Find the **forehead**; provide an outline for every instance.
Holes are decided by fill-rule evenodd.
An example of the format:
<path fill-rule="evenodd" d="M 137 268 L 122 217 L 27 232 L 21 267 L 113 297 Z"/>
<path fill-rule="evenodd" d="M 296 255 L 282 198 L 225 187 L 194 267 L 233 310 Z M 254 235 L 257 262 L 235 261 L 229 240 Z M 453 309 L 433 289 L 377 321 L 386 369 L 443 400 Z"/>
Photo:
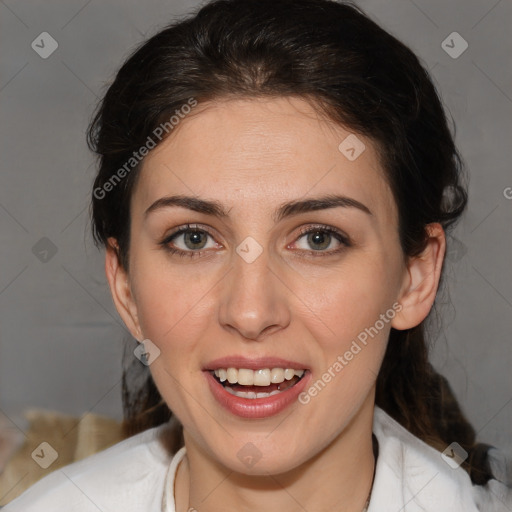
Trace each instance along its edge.
<path fill-rule="evenodd" d="M 353 198 L 367 205 L 379 215 L 392 219 L 395 215 L 395 205 L 374 145 L 370 140 L 324 118 L 305 100 L 294 98 L 251 99 L 216 101 L 197 106 L 191 115 L 184 117 L 171 135 L 152 151 L 145 159 L 133 198 L 137 209 L 147 206 L 164 195 L 180 193 L 219 200 L 236 211 L 252 205 L 262 208 L 272 208 L 278 203 L 307 196 L 339 193 Z"/>

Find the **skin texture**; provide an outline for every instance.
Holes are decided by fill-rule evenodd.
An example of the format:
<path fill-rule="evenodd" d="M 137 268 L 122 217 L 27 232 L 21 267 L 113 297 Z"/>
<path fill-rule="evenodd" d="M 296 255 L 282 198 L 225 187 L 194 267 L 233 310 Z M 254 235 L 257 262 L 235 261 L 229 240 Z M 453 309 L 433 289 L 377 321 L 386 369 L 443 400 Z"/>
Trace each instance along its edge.
<path fill-rule="evenodd" d="M 227 510 L 312 511 L 361 511 L 370 490 L 374 466 L 371 438 L 376 377 L 383 359 L 390 328 L 405 329 L 417 325 L 428 315 L 436 294 L 445 248 L 444 232 L 439 224 L 429 225 L 430 240 L 423 254 L 408 261 L 399 245 L 397 208 L 372 141 L 358 135 L 367 147 L 355 161 L 348 160 L 337 147 L 352 132 L 320 117 L 308 102 L 299 98 L 239 99 L 221 100 L 198 106 L 169 137 L 146 157 L 131 202 L 131 236 L 128 273 L 119 265 L 114 238 L 106 253 L 106 271 L 116 308 L 136 339 L 150 339 L 162 353 L 149 367 L 162 397 L 184 425 L 187 456 L 179 467 L 175 489 L 178 512 L 194 507 L 200 512 Z M 304 363 L 314 383 L 350 346 L 357 335 L 374 324 L 396 302 L 402 309 L 308 404 L 295 403 L 276 416 L 255 420 L 242 419 L 224 410 L 211 395 L 202 370 L 208 362 L 219 357 L 237 355 L 249 357 L 276 356 Z M 301 213 L 275 222 L 272 214 L 285 202 L 329 195 L 342 194 L 365 204 L 371 215 L 350 206 Z M 146 211 L 156 200 L 177 193 L 220 202 L 229 214 L 222 218 L 175 206 Z M 182 234 L 167 245 L 198 254 L 194 257 L 171 255 L 161 242 L 177 228 L 189 223 L 209 232 L 191 244 Z M 300 229 L 320 224 L 339 229 L 351 240 L 348 246 L 325 234 L 325 245 L 300 234 Z M 251 264 L 238 255 L 235 249 L 250 235 L 264 250 Z M 250 469 L 236 455 L 249 441 L 261 451 L 261 459 Z"/>

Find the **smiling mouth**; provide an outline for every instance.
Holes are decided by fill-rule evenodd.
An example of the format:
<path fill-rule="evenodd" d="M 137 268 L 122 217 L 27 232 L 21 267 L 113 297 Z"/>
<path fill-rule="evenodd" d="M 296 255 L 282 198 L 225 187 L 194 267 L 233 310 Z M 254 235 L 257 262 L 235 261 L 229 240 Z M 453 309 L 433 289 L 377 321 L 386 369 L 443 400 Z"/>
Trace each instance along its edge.
<path fill-rule="evenodd" d="M 250 399 L 265 398 L 279 394 L 293 387 L 304 377 L 306 370 L 300 370 L 280 368 L 253 370 L 249 369 L 223 368 L 209 371 L 221 386 L 222 385 L 227 392 L 237 397 Z"/>

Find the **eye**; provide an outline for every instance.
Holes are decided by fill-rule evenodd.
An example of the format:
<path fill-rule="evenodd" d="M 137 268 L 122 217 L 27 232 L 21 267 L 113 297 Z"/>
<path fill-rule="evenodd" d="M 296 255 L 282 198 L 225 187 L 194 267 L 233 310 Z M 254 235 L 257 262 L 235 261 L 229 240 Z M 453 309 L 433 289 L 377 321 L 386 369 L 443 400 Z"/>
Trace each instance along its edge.
<path fill-rule="evenodd" d="M 159 243 L 170 253 L 182 257 L 197 257 L 202 255 L 205 250 L 213 248 L 223 247 L 215 241 L 210 233 L 205 229 L 200 228 L 198 225 L 192 225 L 188 224 L 179 228 L 167 236 Z M 309 252 L 313 256 L 326 256 L 338 253 L 352 245 L 348 236 L 335 228 L 322 225 L 317 225 L 302 229 L 297 240 L 293 245 L 299 245 L 298 249 Z M 208 238 L 212 241 L 208 244 Z M 300 240 L 304 240 L 299 244 Z"/>
<path fill-rule="evenodd" d="M 312 255 L 317 256 L 334 254 L 342 251 L 351 245 L 349 238 L 344 234 L 336 229 L 328 226 L 311 226 L 300 231 L 302 232 L 297 241 L 303 240 L 302 244 L 295 243 L 295 245 L 299 245 L 298 249 L 309 251 Z M 326 250 L 330 248 L 333 250 Z"/>
<path fill-rule="evenodd" d="M 209 232 L 194 225 L 187 225 L 180 228 L 169 235 L 160 243 L 168 251 L 179 256 L 186 256 L 193 257 L 201 255 L 203 250 L 218 247 L 218 244 L 214 241 L 212 236 Z M 208 238 L 213 239 L 208 246 Z"/>

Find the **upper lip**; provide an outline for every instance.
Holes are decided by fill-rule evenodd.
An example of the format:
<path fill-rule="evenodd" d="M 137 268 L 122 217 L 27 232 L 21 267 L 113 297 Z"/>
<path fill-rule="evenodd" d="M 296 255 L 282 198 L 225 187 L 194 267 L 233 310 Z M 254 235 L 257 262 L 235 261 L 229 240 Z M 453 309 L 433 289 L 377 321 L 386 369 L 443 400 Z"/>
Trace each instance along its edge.
<path fill-rule="evenodd" d="M 269 368 L 269 369 L 276 368 L 303 370 L 309 369 L 306 364 L 277 357 L 264 357 L 250 358 L 240 355 L 236 355 L 234 356 L 223 357 L 211 361 L 204 366 L 203 370 L 207 370 L 209 371 L 221 368 L 251 369 L 254 370 Z"/>

